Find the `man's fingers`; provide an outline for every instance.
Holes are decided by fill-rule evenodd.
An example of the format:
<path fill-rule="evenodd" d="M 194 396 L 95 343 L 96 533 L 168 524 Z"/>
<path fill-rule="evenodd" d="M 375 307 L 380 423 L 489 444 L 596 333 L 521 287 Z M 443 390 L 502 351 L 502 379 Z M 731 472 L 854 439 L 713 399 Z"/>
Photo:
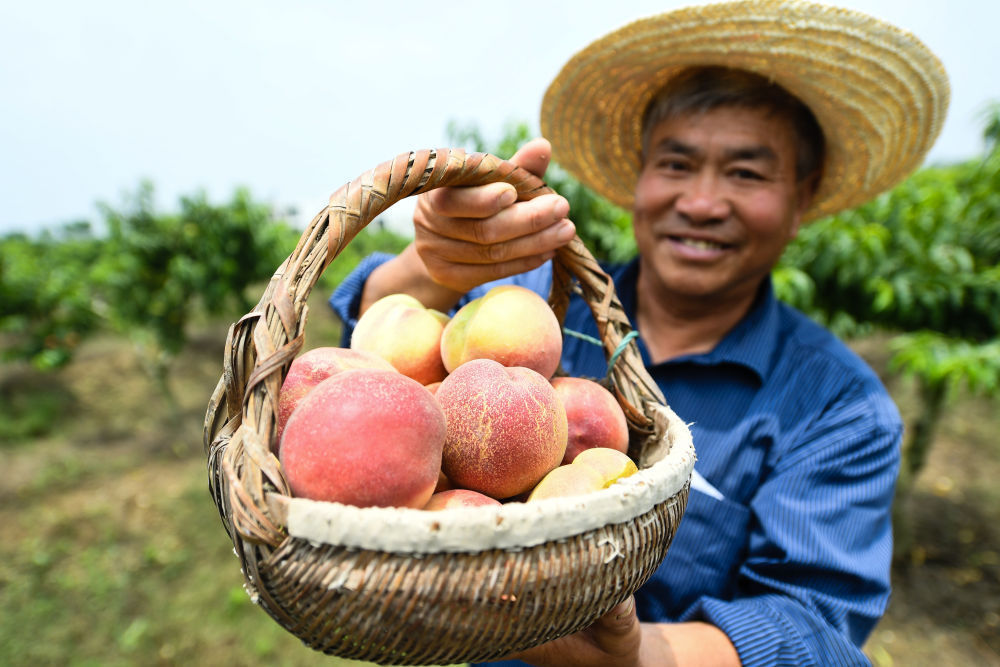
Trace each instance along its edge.
<path fill-rule="evenodd" d="M 620 659 L 627 663 L 630 658 L 638 655 L 641 638 L 641 626 L 637 616 L 634 599 L 631 595 L 627 600 L 621 603 L 599 619 L 590 629 L 591 635 L 595 644 L 609 657 L 608 664 L 617 664 Z"/>
<path fill-rule="evenodd" d="M 526 143 L 510 158 L 510 162 L 519 166 L 540 177 L 543 177 L 548 167 L 551 157 L 551 146 L 547 139 L 541 138 L 536 138 Z"/>
<path fill-rule="evenodd" d="M 566 217 L 569 212 L 569 206 L 565 199 L 557 195 L 544 195 L 530 201 L 519 203 L 517 207 L 506 208 L 487 219 L 476 217 L 414 217 L 417 225 L 425 225 L 437 235 L 463 241 L 485 245 L 502 243 L 530 235 L 555 227 L 562 223 L 564 227 L 569 223 Z"/>
<path fill-rule="evenodd" d="M 454 218 L 484 218 L 494 215 L 514 203 L 517 197 L 516 189 L 508 183 L 497 182 L 475 187 L 449 187 L 432 190 L 420 196 L 418 205 L 427 205 L 430 211 L 439 216 Z"/>
<path fill-rule="evenodd" d="M 443 236 L 427 237 L 423 236 L 416 239 L 417 252 L 427 262 L 439 258 L 443 261 L 462 264 L 483 264 L 500 263 L 552 252 L 569 242 L 575 236 L 575 227 L 571 221 L 564 220 L 557 224 L 549 226 L 538 231 L 501 242 L 482 243 L 479 239 L 465 240 Z M 478 223 L 470 221 L 470 227 L 475 228 Z"/>
<path fill-rule="evenodd" d="M 604 616 L 599 621 L 601 628 L 609 632 L 619 634 L 625 634 L 630 632 L 639 625 L 634 597 L 631 596 L 623 602 L 617 605 Z"/>
<path fill-rule="evenodd" d="M 444 285 L 462 292 L 479 285 L 512 275 L 523 273 L 537 268 L 554 256 L 554 251 L 503 262 L 480 264 L 462 264 L 449 261 L 440 262 L 432 255 L 422 255 L 423 260 L 429 272 L 439 284 Z"/>
<path fill-rule="evenodd" d="M 637 664 L 641 639 L 641 626 L 636 614 L 634 598 L 630 597 L 603 616 L 585 630 L 506 657 L 522 660 L 530 664 L 545 667 L 560 667 L 564 665 L 574 665 L 580 667 L 613 667 Z"/>
<path fill-rule="evenodd" d="M 475 187 L 452 187 L 435 189 L 420 196 L 421 203 L 440 216 L 462 218 L 481 218 L 491 216 L 514 203 L 517 195 L 514 187 L 506 183 L 493 183 Z M 551 156 L 551 146 L 545 138 L 538 138 L 525 143 L 509 161 L 526 169 L 541 178 L 547 169 Z"/>

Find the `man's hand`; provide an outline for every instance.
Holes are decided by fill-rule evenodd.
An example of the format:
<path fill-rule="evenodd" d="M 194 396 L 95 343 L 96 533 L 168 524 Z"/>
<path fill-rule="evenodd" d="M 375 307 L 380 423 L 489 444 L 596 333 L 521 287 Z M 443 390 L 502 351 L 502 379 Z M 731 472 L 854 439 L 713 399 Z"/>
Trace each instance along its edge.
<path fill-rule="evenodd" d="M 591 626 L 577 633 L 507 657 L 520 660 L 539 667 L 676 667 L 680 665 L 694 665 L 706 667 L 738 667 L 741 663 L 738 653 L 726 634 L 717 627 L 701 621 L 677 623 L 639 623 L 633 596 L 600 618 Z"/>
<path fill-rule="evenodd" d="M 563 667 L 570 665 L 577 667 L 635 667 L 639 665 L 642 628 L 636 614 L 634 599 L 631 597 L 597 620 L 594 624 L 582 631 L 507 657 L 520 660 L 539 667 Z M 666 667 L 671 663 L 660 663 Z"/>
<path fill-rule="evenodd" d="M 569 212 L 568 201 L 556 194 L 544 195 L 527 202 L 516 202 L 516 191 L 510 184 L 495 183 L 477 187 L 441 188 L 419 196 L 414 215 L 414 246 L 432 281 L 459 294 L 486 282 L 536 268 L 554 255 L 555 250 L 569 242 L 575 234 L 575 227 L 566 217 Z M 551 153 L 548 140 L 535 139 L 522 147 L 509 161 L 541 177 L 547 169 Z"/>

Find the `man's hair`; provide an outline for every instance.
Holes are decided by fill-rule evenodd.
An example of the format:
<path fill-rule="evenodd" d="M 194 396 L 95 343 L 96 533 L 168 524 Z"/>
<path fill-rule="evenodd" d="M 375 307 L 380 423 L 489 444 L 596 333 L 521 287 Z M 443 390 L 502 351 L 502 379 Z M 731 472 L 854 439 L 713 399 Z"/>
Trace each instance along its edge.
<path fill-rule="evenodd" d="M 642 160 L 648 155 L 649 143 L 653 129 L 664 120 L 685 115 L 703 113 L 722 108 L 764 109 L 781 117 L 790 123 L 797 139 L 796 178 L 800 182 L 816 173 L 821 173 L 826 143 L 821 129 L 811 110 L 802 102 L 782 87 L 766 78 L 748 71 L 716 66 L 703 66 L 686 69 L 674 78 L 658 93 L 645 112 L 642 131 Z"/>

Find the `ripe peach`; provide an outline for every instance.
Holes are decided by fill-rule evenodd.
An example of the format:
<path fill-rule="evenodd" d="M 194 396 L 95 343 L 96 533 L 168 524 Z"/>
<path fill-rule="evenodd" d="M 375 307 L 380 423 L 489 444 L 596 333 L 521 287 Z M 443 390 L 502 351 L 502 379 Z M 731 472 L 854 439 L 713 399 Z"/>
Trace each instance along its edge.
<path fill-rule="evenodd" d="M 439 471 L 438 481 L 434 489 L 434 493 L 436 494 L 443 491 L 451 490 L 455 488 L 454 486 L 444 473 L 443 471 Z"/>
<path fill-rule="evenodd" d="M 600 474 L 604 482 L 603 488 L 610 486 L 620 479 L 636 473 L 638 469 L 636 465 L 628 455 L 618 450 L 602 447 L 595 447 L 583 451 L 574 459 L 573 464 L 593 469 Z"/>
<path fill-rule="evenodd" d="M 567 433 L 565 410 L 550 383 L 536 371 L 521 367 L 508 368 L 493 360 L 480 359 L 466 362 L 446 377 L 436 395 L 446 417 L 448 430 L 441 467 L 454 486 L 475 490 L 497 499 L 509 498 L 530 489 L 550 470 L 559 464 L 565 452 Z"/>
<path fill-rule="evenodd" d="M 530 368 L 549 379 L 558 367 L 562 351 L 562 335 L 559 322 L 545 300 L 529 289 L 513 285 L 503 285 L 492 288 L 484 295 L 463 306 L 446 325 L 441 340 L 441 354 L 446 369 L 450 372 L 471 359 L 492 359 L 507 367 L 520 366 Z"/>
<path fill-rule="evenodd" d="M 430 499 L 423 509 L 431 511 L 438 511 L 451 508 L 485 506 L 500 506 L 500 502 L 481 493 L 465 489 L 452 489 L 435 493 Z"/>
<path fill-rule="evenodd" d="M 419 383 L 395 371 L 356 369 L 341 372 L 321 382 L 302 400 L 285 427 L 279 458 L 293 495 L 317 500 L 334 501 L 357 506 L 392 506 L 420 508 L 427 503 L 438 481 L 446 429 L 445 417 L 434 397 Z"/>
<path fill-rule="evenodd" d="M 396 370 L 389 362 L 374 354 L 367 352 L 336 347 L 317 347 L 303 353 L 292 361 L 280 391 L 276 418 L 277 432 L 273 448 L 277 454 L 285 425 L 295 408 L 304 396 L 323 380 L 339 372 L 354 368 L 373 368 L 387 370 Z"/>
<path fill-rule="evenodd" d="M 605 447 L 627 453 L 629 438 L 628 426 L 624 412 L 613 394 L 599 383 L 585 378 L 569 377 L 552 378 L 552 384 L 559 395 L 566 409 L 569 433 L 567 449 L 562 463 L 571 463 L 581 451 L 594 447 Z"/>
<path fill-rule="evenodd" d="M 582 495 L 604 488 L 605 480 L 599 472 L 589 466 L 583 465 L 564 464 L 554 469 L 543 477 L 528 496 L 527 502 L 549 498 Z"/>
<path fill-rule="evenodd" d="M 360 317 L 353 332 L 350 344 L 351 349 L 370 351 L 387 360 L 400 372 L 424 385 L 442 380 L 446 374 L 440 351 L 440 340 L 448 316 L 436 310 L 426 308 L 414 297 L 401 293 L 386 296 L 376 301 Z"/>

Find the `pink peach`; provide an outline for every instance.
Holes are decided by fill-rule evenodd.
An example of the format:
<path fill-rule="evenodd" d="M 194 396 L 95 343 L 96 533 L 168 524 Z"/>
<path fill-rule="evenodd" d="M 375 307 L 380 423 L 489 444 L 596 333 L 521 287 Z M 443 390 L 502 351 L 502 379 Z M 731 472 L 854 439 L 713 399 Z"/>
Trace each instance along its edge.
<path fill-rule="evenodd" d="M 285 426 L 294 409 L 306 394 L 322 381 L 339 372 L 354 368 L 368 368 L 388 370 L 396 370 L 390 363 L 374 354 L 367 352 L 336 347 L 316 347 L 303 353 L 292 361 L 279 393 L 278 410 L 276 417 L 277 431 L 272 449 L 277 453 Z"/>
<path fill-rule="evenodd" d="M 490 506 L 500 506 L 500 502 L 481 493 L 466 489 L 453 489 L 434 493 L 423 509 L 430 511 L 438 511 L 452 508 Z"/>
<path fill-rule="evenodd" d="M 341 372 L 321 382 L 302 400 L 285 427 L 279 458 L 293 495 L 359 506 L 390 506 L 422 508 L 430 498 L 438 481 L 446 429 L 445 417 L 434 397 L 419 383 L 395 371 L 356 369 Z"/>
<path fill-rule="evenodd" d="M 508 368 L 493 360 L 477 359 L 462 364 L 446 377 L 436 395 L 447 419 L 448 430 L 442 458 L 442 469 L 455 486 L 475 490 L 497 499 L 509 498 L 530 489 L 550 470 L 559 464 L 565 452 L 567 432 L 565 411 L 554 389 L 544 377 L 531 369 L 520 367 Z"/>
<path fill-rule="evenodd" d="M 567 449 L 562 463 L 571 463 L 581 451 L 595 447 L 610 448 L 624 453 L 628 451 L 629 435 L 626 417 L 617 400 L 611 392 L 595 381 L 584 378 L 572 377 L 557 377 L 552 379 L 552 384 L 565 406 L 569 432 Z"/>

